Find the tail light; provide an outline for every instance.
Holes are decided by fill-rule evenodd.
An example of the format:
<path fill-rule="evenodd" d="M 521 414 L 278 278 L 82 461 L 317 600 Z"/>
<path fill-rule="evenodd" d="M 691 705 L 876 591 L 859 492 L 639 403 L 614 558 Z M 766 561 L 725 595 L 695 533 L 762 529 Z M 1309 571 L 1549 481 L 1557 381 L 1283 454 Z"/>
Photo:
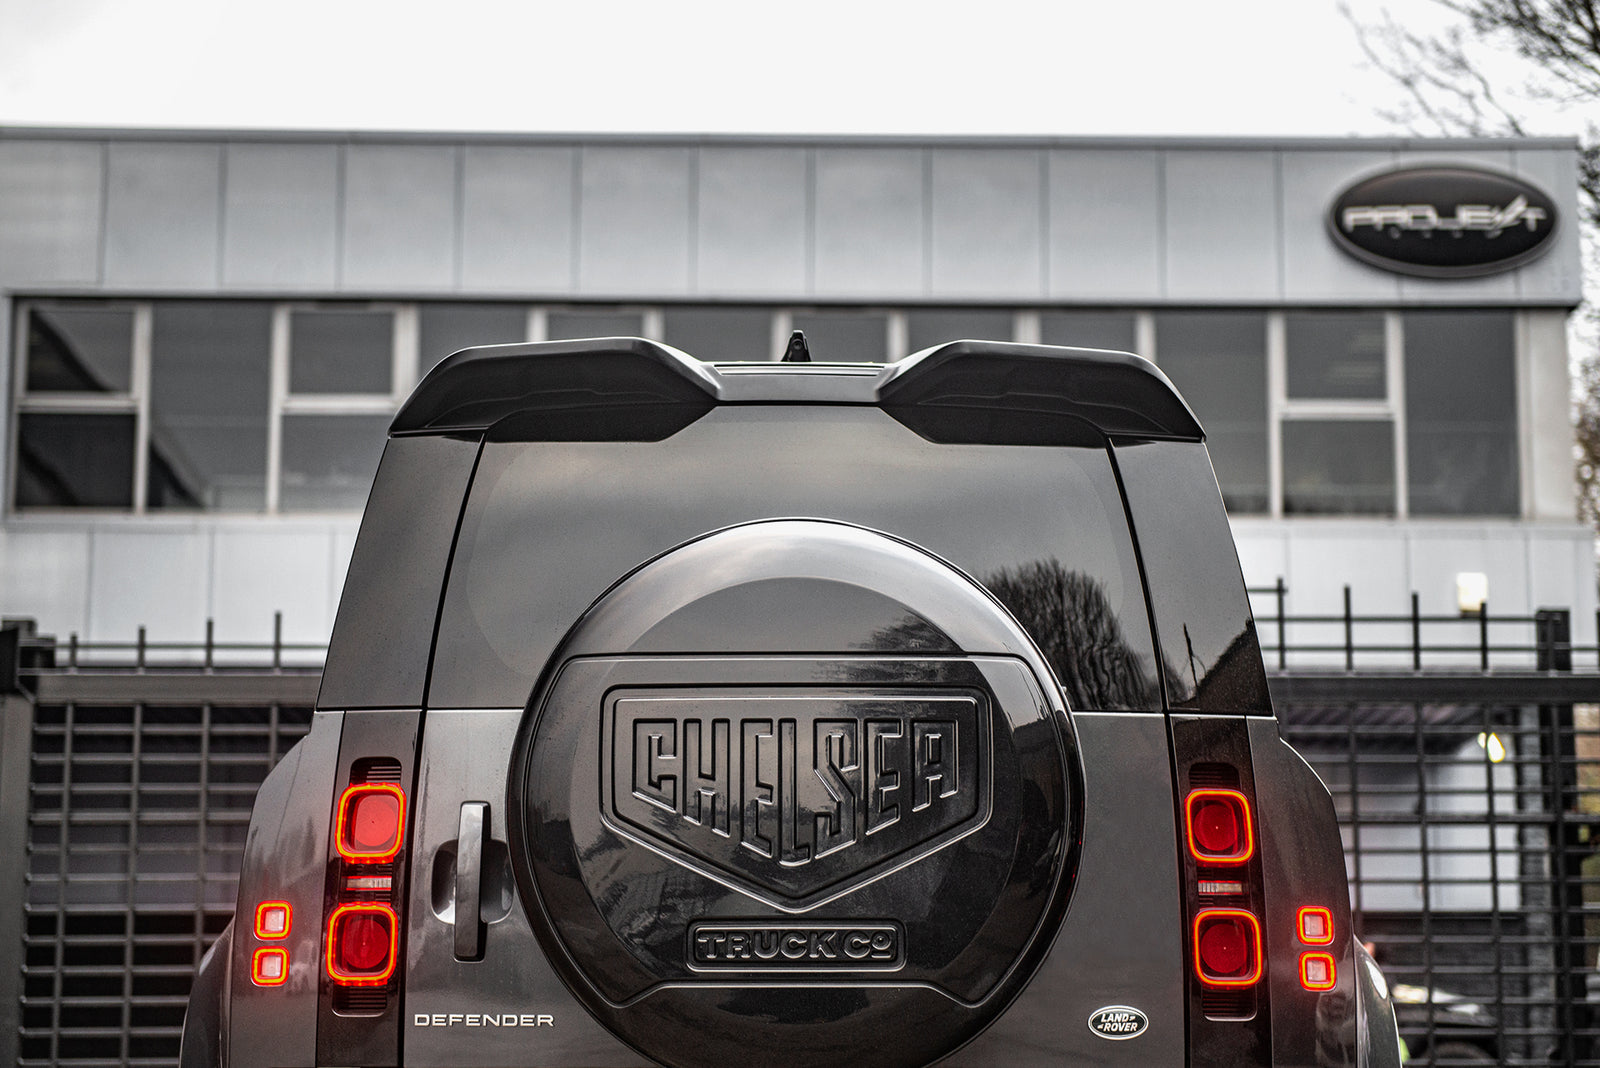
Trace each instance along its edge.
<path fill-rule="evenodd" d="M 414 813 L 410 806 L 422 728 L 421 711 L 392 710 L 378 714 L 347 712 L 341 716 L 338 764 L 339 776 L 333 783 L 326 844 L 326 865 L 320 916 L 308 925 L 320 941 L 316 959 L 305 961 L 306 970 L 318 977 L 315 1063 L 390 1068 L 399 1067 L 403 1018 L 400 991 L 410 849 Z"/>
<path fill-rule="evenodd" d="M 393 861 L 402 847 L 405 822 L 406 797 L 400 787 L 392 783 L 368 783 L 352 784 L 345 790 L 338 803 L 335 842 L 337 850 L 346 861 L 353 863 L 382 863 Z"/>
<path fill-rule="evenodd" d="M 1195 972 L 1203 984 L 1212 987 L 1245 987 L 1253 985 L 1262 977 L 1264 965 L 1260 922 L 1253 913 L 1242 909 L 1215 908 L 1202 910 L 1195 918 L 1193 926 Z"/>
<path fill-rule="evenodd" d="M 1309 991 L 1324 991 L 1333 989 L 1337 984 L 1336 959 L 1328 952 L 1308 952 L 1301 955 L 1299 963 L 1299 976 L 1302 987 Z"/>
<path fill-rule="evenodd" d="M 251 978 L 254 985 L 267 987 L 283 985 L 288 979 L 288 954 L 285 949 L 273 947 L 264 947 L 255 950 L 252 960 Z"/>
<path fill-rule="evenodd" d="M 1233 717 L 1174 718 L 1170 726 L 1175 766 L 1176 808 L 1186 924 L 1188 1042 L 1194 1068 L 1214 1068 L 1239 1062 L 1238 1051 L 1249 1046 L 1269 1049 L 1272 1041 L 1271 981 L 1263 872 L 1255 820 L 1255 787 L 1248 725 Z"/>
<path fill-rule="evenodd" d="M 333 841 L 337 859 L 334 863 L 333 896 L 326 920 L 324 960 L 327 977 L 340 987 L 386 988 L 397 967 L 400 920 L 394 904 L 398 899 L 394 863 L 404 846 L 407 800 L 404 790 L 394 781 L 380 781 L 399 777 L 399 761 L 371 758 L 354 762 L 351 784 L 344 789 L 336 804 Z"/>
<path fill-rule="evenodd" d="M 1241 791 L 1230 789 L 1204 788 L 1190 791 L 1185 804 L 1185 821 L 1188 844 L 1191 855 L 1202 865 L 1236 866 L 1247 863 L 1254 854 L 1254 839 L 1249 801 Z"/>
<path fill-rule="evenodd" d="M 391 905 L 379 903 L 340 904 L 330 915 L 326 937 L 326 966 L 329 977 L 338 983 L 353 986 L 385 986 L 396 970 L 398 957 L 398 917 Z"/>

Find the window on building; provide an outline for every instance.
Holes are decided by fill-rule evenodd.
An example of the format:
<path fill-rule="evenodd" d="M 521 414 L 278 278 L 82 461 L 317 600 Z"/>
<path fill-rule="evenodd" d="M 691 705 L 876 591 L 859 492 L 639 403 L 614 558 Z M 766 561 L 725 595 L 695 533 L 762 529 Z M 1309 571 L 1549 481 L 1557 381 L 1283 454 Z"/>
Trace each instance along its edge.
<path fill-rule="evenodd" d="M 1290 515 L 1367 514 L 1385 515 L 1394 513 L 1395 492 L 1394 431 L 1390 421 L 1362 419 L 1317 420 L 1287 420 L 1283 427 L 1283 512 Z"/>
<path fill-rule="evenodd" d="M 380 458 L 388 424 L 415 376 L 415 357 L 399 341 L 400 308 L 388 305 L 318 305 L 287 308 L 287 339 L 288 391 L 279 405 L 275 456 L 274 510 L 286 512 L 358 510 L 363 507 Z"/>
<path fill-rule="evenodd" d="M 373 415 L 283 415 L 279 508 L 285 512 L 355 510 L 364 507 L 393 416 L 386 413 Z"/>
<path fill-rule="evenodd" d="M 829 310 L 794 311 L 792 318 L 792 327 L 805 333 L 812 358 L 820 362 L 884 362 L 888 357 L 888 313 Z"/>
<path fill-rule="evenodd" d="M 1045 312 L 1040 315 L 1040 339 L 1042 344 L 1130 352 L 1137 351 L 1135 315 L 1129 312 L 1068 310 Z"/>
<path fill-rule="evenodd" d="M 1281 393 L 1274 401 L 1281 421 L 1281 505 L 1284 515 L 1392 515 L 1397 513 L 1396 416 L 1392 399 L 1388 334 L 1385 313 L 1368 311 L 1310 310 L 1283 314 Z"/>
<path fill-rule="evenodd" d="M 1289 399 L 1324 399 L 1381 400 L 1387 398 L 1384 315 L 1376 312 L 1307 311 L 1288 313 L 1285 317 L 1286 391 Z"/>
<path fill-rule="evenodd" d="M 1412 311 L 1403 315 L 1405 368 L 1406 443 L 1409 479 L 1409 508 L 1412 515 L 1516 515 L 1520 507 L 1513 324 L 1509 311 Z"/>
<path fill-rule="evenodd" d="M 27 324 L 25 389 L 29 394 L 57 392 L 127 395 L 131 389 L 134 312 L 130 307 L 85 305 L 34 305 Z"/>
<path fill-rule="evenodd" d="M 15 504 L 21 508 L 129 508 L 133 502 L 135 439 L 135 418 L 133 414 L 24 411 L 19 414 Z"/>
<path fill-rule="evenodd" d="M 132 506 L 139 402 L 133 379 L 137 311 L 132 306 L 82 302 L 35 303 L 24 314 L 21 390 L 18 400 L 14 501 L 18 508 L 127 508 Z"/>
<path fill-rule="evenodd" d="M 1256 312 L 1184 312 L 1156 314 L 1156 361 L 1189 402 L 1207 432 L 1209 449 L 1228 512 L 1236 514 L 1267 512 L 1269 504 L 1266 361 L 1266 315 Z"/>
<path fill-rule="evenodd" d="M 549 311 L 546 320 L 546 337 L 551 340 L 623 336 L 627 337 L 644 336 L 643 314 L 636 311 L 624 311 L 563 309 Z"/>
<path fill-rule="evenodd" d="M 402 304 L 220 300 L 57 300 L 19 303 L 12 507 L 23 510 L 225 511 L 252 512 L 356 511 L 363 507 L 392 417 L 424 368 L 459 348 L 544 337 L 653 336 L 707 360 L 771 360 L 790 328 L 805 330 L 816 360 L 877 362 L 959 337 L 1012 338 L 1015 326 L 1047 343 L 1131 351 L 1153 337 L 1153 355 L 1200 417 L 1227 508 L 1237 514 L 1473 516 L 1518 514 L 1520 501 L 1513 314 L 1497 310 L 1218 310 L 1144 313 L 1111 309 L 968 309 L 777 308 L 705 305 L 641 307 L 445 302 Z"/>
<path fill-rule="evenodd" d="M 1010 341 L 1013 337 L 1014 314 L 1008 310 L 976 309 L 951 310 L 941 309 L 919 309 L 906 313 L 909 352 L 914 352 L 950 341 L 968 339 Z"/>
<path fill-rule="evenodd" d="M 147 454 L 148 466 L 145 506 L 150 509 L 187 509 L 259 511 L 266 505 L 267 439 L 272 340 L 272 307 L 266 303 L 237 301 L 173 301 L 154 304 L 152 313 Z"/>
<path fill-rule="evenodd" d="M 765 361 L 774 359 L 773 314 L 769 308 L 670 307 L 664 311 L 664 339 L 666 343 L 705 361 Z"/>
<path fill-rule="evenodd" d="M 522 342 L 528 339 L 528 311 L 526 306 L 515 304 L 465 303 L 428 303 L 418 308 L 420 366 L 425 371 L 450 354 L 468 347 Z"/>
<path fill-rule="evenodd" d="M 389 392 L 394 361 L 394 316 L 388 309 L 357 310 L 323 307 L 293 309 L 290 314 L 289 345 L 289 393 L 294 394 L 364 394 Z"/>

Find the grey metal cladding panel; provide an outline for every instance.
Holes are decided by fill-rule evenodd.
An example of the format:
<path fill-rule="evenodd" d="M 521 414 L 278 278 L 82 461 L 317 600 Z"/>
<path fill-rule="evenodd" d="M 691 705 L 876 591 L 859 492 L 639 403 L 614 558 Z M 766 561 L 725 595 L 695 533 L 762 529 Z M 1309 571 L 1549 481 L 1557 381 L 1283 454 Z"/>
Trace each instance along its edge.
<path fill-rule="evenodd" d="M 409 145 L 351 145 L 346 148 L 344 239 L 341 286 L 359 290 L 387 289 L 401 291 L 450 288 L 455 281 L 457 149 L 451 146 Z"/>
<path fill-rule="evenodd" d="M 1401 300 L 1405 303 L 1415 305 L 1491 302 L 1513 303 L 1517 296 L 1516 271 L 1481 278 L 1451 279 L 1401 278 L 1400 287 Z M 1426 151 L 1396 153 L 1396 166 L 1448 163 L 1472 165 L 1505 172 L 1513 171 L 1512 153 L 1508 151 Z"/>
<path fill-rule="evenodd" d="M 1279 289 L 1279 232 L 1274 154 L 1257 151 L 1169 151 L 1165 153 L 1166 253 L 1165 298 L 1176 301 L 1193 300 L 1255 301 L 1276 299 Z"/>
<path fill-rule="evenodd" d="M 105 282 L 112 286 L 176 286 L 210 288 L 218 283 L 218 238 L 220 219 L 221 144 L 130 142 L 109 145 L 106 215 Z"/>
<path fill-rule="evenodd" d="M 807 291 L 807 150 L 799 148 L 775 147 L 771 148 L 705 148 L 699 155 L 696 287 L 698 292 L 715 296 L 780 296 L 790 299 Z"/>
<path fill-rule="evenodd" d="M 1070 302 L 1130 299 L 1143 301 L 1160 292 L 1162 243 L 1161 157 L 1157 152 L 1138 150 L 1058 150 L 1048 156 L 1048 296 Z"/>
<path fill-rule="evenodd" d="M 464 150 L 461 287 L 470 291 L 514 291 L 533 294 L 570 292 L 574 284 L 574 171 L 577 149 L 564 147 L 473 146 Z"/>
<path fill-rule="evenodd" d="M 1041 153 L 1027 150 L 940 149 L 932 150 L 931 294 L 945 298 L 984 297 L 1035 299 L 1043 295 Z"/>
<path fill-rule="evenodd" d="M 0 285 L 55 283 L 88 286 L 98 281 L 100 266 L 101 201 L 103 178 L 103 147 L 97 143 L 33 141 L 0 141 Z"/>
<path fill-rule="evenodd" d="M 1578 157 L 1575 151 L 1530 149 L 1514 151 L 1513 156 L 1515 172 L 1553 197 L 1561 214 L 1552 247 L 1543 256 L 1513 273 L 1521 300 L 1529 302 L 1577 303 L 1582 297 L 1582 263 L 1579 222 L 1573 209 L 1578 205 Z"/>
<path fill-rule="evenodd" d="M 336 281 L 337 261 L 339 150 L 335 145 L 235 144 L 227 146 L 224 198 L 223 283 L 230 286 L 297 289 L 334 287 Z"/>
<path fill-rule="evenodd" d="M 590 147 L 582 148 L 579 278 L 580 288 L 587 293 L 640 297 L 688 293 L 691 282 L 691 178 L 692 150 L 685 148 Z"/>
<path fill-rule="evenodd" d="M 1292 302 L 1394 302 L 1399 296 L 1399 276 L 1359 261 L 1339 249 L 1327 229 L 1326 216 L 1336 197 L 1356 180 L 1393 167 L 1393 154 L 1381 151 L 1353 152 L 1285 151 L 1282 158 L 1284 257 L 1284 298 Z"/>
<path fill-rule="evenodd" d="M 816 296 L 871 299 L 922 295 L 925 291 L 924 276 L 926 250 L 924 216 L 925 155 L 920 149 L 863 148 L 826 148 L 816 152 L 815 199 L 815 263 L 814 292 Z"/>

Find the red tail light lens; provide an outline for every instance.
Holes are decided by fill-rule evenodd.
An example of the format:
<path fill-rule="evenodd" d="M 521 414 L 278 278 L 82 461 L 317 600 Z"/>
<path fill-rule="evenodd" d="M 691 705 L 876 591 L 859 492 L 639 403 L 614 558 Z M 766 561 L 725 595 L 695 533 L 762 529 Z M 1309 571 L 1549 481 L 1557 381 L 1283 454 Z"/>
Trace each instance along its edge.
<path fill-rule="evenodd" d="M 1206 865 L 1236 865 L 1245 863 L 1253 856 L 1254 846 L 1249 803 L 1240 791 L 1225 789 L 1197 789 L 1188 794 L 1185 805 L 1187 837 L 1189 849 L 1196 860 Z"/>
<path fill-rule="evenodd" d="M 335 841 L 338 851 L 346 860 L 361 863 L 379 863 L 393 860 L 399 853 L 403 840 L 406 799 L 400 787 L 390 784 L 362 783 L 349 786 L 339 800 Z"/>
<path fill-rule="evenodd" d="M 261 902 L 256 909 L 254 924 L 254 935 L 259 940 L 282 940 L 290 934 L 292 927 L 292 906 L 287 902 L 279 901 Z"/>
<path fill-rule="evenodd" d="M 261 948 L 256 950 L 253 956 L 251 977 L 256 986 L 275 986 L 285 984 L 288 974 L 288 955 L 286 950 L 279 948 Z"/>
<path fill-rule="evenodd" d="M 1205 909 L 1196 916 L 1193 929 L 1195 969 L 1202 982 L 1213 987 L 1240 987 L 1252 985 L 1261 977 L 1263 957 L 1260 923 L 1252 913 L 1238 909 Z"/>
<path fill-rule="evenodd" d="M 358 986 L 379 986 L 387 984 L 397 965 L 398 918 L 393 908 L 384 903 L 357 903 L 338 906 L 330 916 L 327 934 L 327 971 L 330 978 L 340 984 Z"/>
<path fill-rule="evenodd" d="M 1299 965 L 1300 982 L 1304 989 L 1311 991 L 1323 991 L 1331 989 L 1337 984 L 1336 961 L 1331 954 L 1324 952 L 1309 952 L 1301 955 Z"/>
<path fill-rule="evenodd" d="M 1331 910 L 1324 907 L 1308 907 L 1297 910 L 1297 925 L 1299 940 L 1306 945 L 1330 945 L 1334 940 L 1333 922 Z"/>

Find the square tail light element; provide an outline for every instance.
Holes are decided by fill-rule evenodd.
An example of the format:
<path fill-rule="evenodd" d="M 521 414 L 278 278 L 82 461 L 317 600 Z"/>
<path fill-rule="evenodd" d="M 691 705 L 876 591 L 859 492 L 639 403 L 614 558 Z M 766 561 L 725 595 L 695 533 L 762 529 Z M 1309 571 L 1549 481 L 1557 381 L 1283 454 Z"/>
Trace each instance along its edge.
<path fill-rule="evenodd" d="M 1323 907 L 1314 907 L 1308 906 L 1297 910 L 1297 928 L 1299 940 L 1305 945 L 1330 945 L 1334 940 L 1333 920 L 1330 909 Z"/>
<path fill-rule="evenodd" d="M 1324 952 L 1308 952 L 1301 955 L 1299 962 L 1299 974 L 1302 987 L 1309 991 L 1325 991 L 1335 988 L 1337 981 L 1336 961 L 1331 954 Z"/>
<path fill-rule="evenodd" d="M 285 983 L 288 975 L 288 955 L 285 949 L 274 947 L 264 947 L 256 950 L 253 956 L 251 974 L 252 982 L 258 986 L 277 986 Z"/>
<path fill-rule="evenodd" d="M 1249 801 L 1242 792 L 1229 789 L 1197 789 L 1190 792 L 1185 801 L 1185 819 L 1188 847 L 1195 860 L 1203 865 L 1242 865 L 1253 857 L 1254 845 Z"/>
<path fill-rule="evenodd" d="M 1263 953 L 1260 923 L 1252 913 L 1242 909 L 1219 908 L 1202 910 L 1196 915 L 1193 926 L 1193 958 L 1197 976 L 1206 986 L 1230 988 L 1251 986 L 1261 978 L 1263 971 Z"/>
<path fill-rule="evenodd" d="M 326 966 L 328 976 L 337 983 L 350 986 L 385 986 L 397 968 L 398 918 L 393 908 L 384 903 L 356 903 L 338 906 L 330 915 L 326 935 Z"/>
<path fill-rule="evenodd" d="M 336 849 L 345 860 L 358 863 L 381 863 L 391 861 L 398 855 L 403 845 L 406 799 L 402 789 L 394 784 L 362 783 L 349 786 L 339 798 L 335 836 Z"/>
<path fill-rule="evenodd" d="M 270 901 L 260 903 L 257 908 L 254 921 L 254 934 L 257 939 L 267 941 L 284 939 L 289 935 L 292 927 L 292 907 L 289 903 L 281 901 Z"/>

